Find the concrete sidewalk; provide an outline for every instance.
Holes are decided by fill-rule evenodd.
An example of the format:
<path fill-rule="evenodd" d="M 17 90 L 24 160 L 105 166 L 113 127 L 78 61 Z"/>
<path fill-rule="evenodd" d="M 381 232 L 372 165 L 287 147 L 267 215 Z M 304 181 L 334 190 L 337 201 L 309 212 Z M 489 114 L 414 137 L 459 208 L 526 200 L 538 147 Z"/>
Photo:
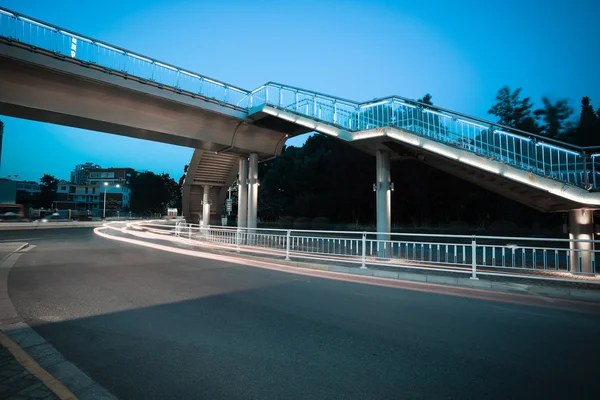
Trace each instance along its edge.
<path fill-rule="evenodd" d="M 33 399 L 56 400 L 60 399 L 38 378 L 29 372 L 15 357 L 6 347 L 0 345 L 0 398 L 5 399 L 26 400 Z"/>

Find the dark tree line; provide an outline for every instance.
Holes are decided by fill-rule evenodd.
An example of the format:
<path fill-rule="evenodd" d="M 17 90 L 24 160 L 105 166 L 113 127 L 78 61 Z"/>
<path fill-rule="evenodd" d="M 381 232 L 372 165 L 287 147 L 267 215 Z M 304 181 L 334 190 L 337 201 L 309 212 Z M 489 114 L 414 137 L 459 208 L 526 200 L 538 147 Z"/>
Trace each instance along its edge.
<path fill-rule="evenodd" d="M 130 182 L 131 200 L 130 208 L 132 212 L 139 213 L 165 213 L 168 207 L 172 207 L 177 208 L 181 213 L 181 185 L 178 183 L 167 173 L 157 174 L 148 171 L 139 173 L 132 177 Z"/>
<path fill-rule="evenodd" d="M 560 98 L 554 101 L 546 97 L 542 97 L 542 107 L 534 110 L 530 97 L 521 97 L 521 87 L 513 91 L 506 85 L 498 91 L 495 104 L 487 112 L 498 117 L 497 123 L 510 127 L 580 146 L 600 146 L 600 107 L 595 111 L 590 98 L 586 96 L 581 99 L 581 108 L 578 118 L 572 118 L 575 112 L 566 98 Z"/>

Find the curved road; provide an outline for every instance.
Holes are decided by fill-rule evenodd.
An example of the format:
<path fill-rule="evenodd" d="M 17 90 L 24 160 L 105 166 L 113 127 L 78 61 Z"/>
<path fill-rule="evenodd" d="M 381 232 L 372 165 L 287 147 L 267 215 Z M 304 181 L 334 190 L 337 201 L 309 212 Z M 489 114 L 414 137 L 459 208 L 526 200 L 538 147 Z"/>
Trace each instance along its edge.
<path fill-rule="evenodd" d="M 100 238 L 87 228 L 44 231 L 0 232 L 0 240 L 26 240 L 38 246 L 21 256 L 8 275 L 9 296 L 20 316 L 61 353 L 114 395 L 124 399 L 393 399 L 427 398 L 464 399 L 599 398 L 600 318 L 585 308 L 578 312 L 557 309 L 564 301 L 535 299 L 542 305 L 514 304 L 515 295 L 503 294 L 493 301 L 470 298 L 467 290 L 460 296 L 431 293 L 421 283 L 419 291 L 376 286 L 281 272 L 163 252 Z"/>

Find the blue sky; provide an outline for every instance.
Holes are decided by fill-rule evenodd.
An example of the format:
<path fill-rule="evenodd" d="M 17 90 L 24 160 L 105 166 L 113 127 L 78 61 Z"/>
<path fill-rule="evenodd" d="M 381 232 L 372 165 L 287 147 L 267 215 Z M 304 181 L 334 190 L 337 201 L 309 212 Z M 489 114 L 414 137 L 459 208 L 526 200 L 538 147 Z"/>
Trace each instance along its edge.
<path fill-rule="evenodd" d="M 356 100 L 366 100 L 393 94 L 414 98 L 430 92 L 436 105 L 484 118 L 502 84 L 521 88 L 539 106 L 541 96 L 566 97 L 577 110 L 581 96 L 590 95 L 595 106 L 600 108 L 600 52 L 600 2 L 589 0 L 555 0 L 551 6 L 543 0 L 489 2 L 472 0 L 458 1 L 321 1 L 304 0 L 299 2 L 234 0 L 205 1 L 105 0 L 101 2 L 0 0 L 0 5 L 31 16 L 248 89 L 253 89 L 268 81 L 279 82 Z M 17 174 L 22 179 L 37 180 L 45 172 L 67 179 L 74 164 L 88 161 L 107 166 L 123 166 L 168 173 L 177 178 L 193 153 L 191 149 L 5 117 L 1 117 L 6 124 L 0 177 Z M 289 144 L 299 144 L 302 139 L 292 139 Z"/>

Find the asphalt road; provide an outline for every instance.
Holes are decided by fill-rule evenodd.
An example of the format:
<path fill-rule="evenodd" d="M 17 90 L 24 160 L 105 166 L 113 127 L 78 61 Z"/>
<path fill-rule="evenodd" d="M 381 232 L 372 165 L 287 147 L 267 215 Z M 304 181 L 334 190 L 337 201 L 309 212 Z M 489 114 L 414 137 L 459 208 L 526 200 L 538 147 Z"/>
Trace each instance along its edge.
<path fill-rule="evenodd" d="M 600 398 L 600 316 L 502 301 L 504 294 L 494 301 L 369 285 L 305 276 L 168 253 L 107 240 L 93 235 L 91 229 L 66 229 L 46 232 L 0 232 L 0 240 L 22 240 L 26 238 L 37 247 L 21 256 L 10 272 L 8 283 L 9 295 L 18 313 L 41 335 L 92 378 L 122 399 L 465 399 Z M 561 300 L 548 300 L 548 305 L 559 305 Z"/>

